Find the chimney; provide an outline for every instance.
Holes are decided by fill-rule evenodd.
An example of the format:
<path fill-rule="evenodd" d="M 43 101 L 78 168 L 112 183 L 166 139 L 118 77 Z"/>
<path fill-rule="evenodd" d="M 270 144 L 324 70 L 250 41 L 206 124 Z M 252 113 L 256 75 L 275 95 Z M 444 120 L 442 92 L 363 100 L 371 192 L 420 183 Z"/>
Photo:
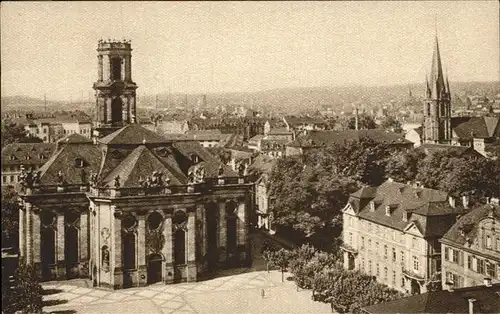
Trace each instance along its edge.
<path fill-rule="evenodd" d="M 465 195 L 463 195 L 462 198 L 463 207 L 466 208 L 468 208 L 469 204 L 469 197 Z"/>
<path fill-rule="evenodd" d="M 452 208 L 455 208 L 456 206 L 455 202 L 455 198 L 451 196 L 449 196 L 448 201 L 449 199 L 449 203 Z"/>
<path fill-rule="evenodd" d="M 500 201 L 499 198 L 492 198 L 494 197 L 490 198 L 490 204 L 494 205 L 498 205 L 496 206 L 500 205 Z"/>
<path fill-rule="evenodd" d="M 490 277 L 486 277 L 485 279 L 484 277 L 484 285 L 487 287 L 492 287 L 492 279 Z"/>
<path fill-rule="evenodd" d="M 355 108 L 355 130 L 359 130 L 359 121 L 358 108 Z"/>
<path fill-rule="evenodd" d="M 97 138 L 96 137 L 92 137 L 93 143 L 95 146 L 97 143 Z"/>
<path fill-rule="evenodd" d="M 448 282 L 445 283 L 446 289 L 447 291 L 452 292 L 454 291 L 454 285 L 453 283 L 448 281 Z"/>
<path fill-rule="evenodd" d="M 469 314 L 473 314 L 474 312 L 474 305 L 473 305 L 476 300 L 477 299 L 470 298 L 472 299 L 468 299 L 469 307 Z"/>

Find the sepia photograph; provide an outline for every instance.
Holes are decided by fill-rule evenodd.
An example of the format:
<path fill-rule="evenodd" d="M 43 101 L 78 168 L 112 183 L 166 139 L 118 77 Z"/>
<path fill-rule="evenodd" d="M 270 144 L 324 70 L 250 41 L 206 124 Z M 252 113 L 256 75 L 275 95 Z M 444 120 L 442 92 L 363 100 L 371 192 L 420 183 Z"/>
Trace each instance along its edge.
<path fill-rule="evenodd" d="M 2 314 L 139 313 L 276 314 L 351 313 L 500 313 L 500 1 L 5 1 L 0 3 Z"/>

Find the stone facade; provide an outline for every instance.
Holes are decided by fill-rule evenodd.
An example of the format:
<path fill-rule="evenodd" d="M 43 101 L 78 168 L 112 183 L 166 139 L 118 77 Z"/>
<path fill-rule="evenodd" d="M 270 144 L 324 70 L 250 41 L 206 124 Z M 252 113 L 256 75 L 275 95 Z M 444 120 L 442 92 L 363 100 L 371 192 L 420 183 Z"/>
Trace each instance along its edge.
<path fill-rule="evenodd" d="M 355 269 L 369 275 L 375 276 L 379 282 L 399 291 L 413 294 L 426 292 L 426 285 L 441 269 L 441 248 L 438 241 L 440 236 L 436 226 L 452 226 L 458 211 L 447 200 L 446 193 L 439 197 L 429 195 L 444 193 L 438 191 L 413 187 L 403 184 L 389 181 L 376 188 L 364 188 L 351 195 L 349 202 L 343 210 L 343 243 L 344 265 L 346 269 Z M 449 211 L 443 209 L 442 212 L 422 212 L 414 209 L 415 204 L 431 207 L 433 202 L 437 209 L 449 207 Z M 414 203 L 408 202 L 412 198 Z"/>
<path fill-rule="evenodd" d="M 460 219 L 441 240 L 443 248 L 442 253 L 443 267 L 442 274 L 442 284 L 452 283 L 455 288 L 482 285 L 485 279 L 490 279 L 492 283 L 500 283 L 500 233 L 497 226 L 500 224 L 500 209 L 497 199 L 496 203 L 491 203 L 475 209 Z"/>

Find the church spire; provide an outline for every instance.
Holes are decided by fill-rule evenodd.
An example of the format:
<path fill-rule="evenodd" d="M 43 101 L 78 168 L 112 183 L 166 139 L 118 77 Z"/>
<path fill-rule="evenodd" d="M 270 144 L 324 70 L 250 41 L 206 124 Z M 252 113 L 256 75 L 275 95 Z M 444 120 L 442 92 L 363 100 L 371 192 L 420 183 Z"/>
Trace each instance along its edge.
<path fill-rule="evenodd" d="M 434 50 L 433 54 L 431 71 L 430 78 L 430 83 L 432 87 L 432 95 L 431 93 L 432 98 L 437 99 L 440 97 L 441 91 L 445 88 L 445 84 L 443 74 L 440 54 L 439 47 L 438 38 L 436 34 L 435 41 Z"/>

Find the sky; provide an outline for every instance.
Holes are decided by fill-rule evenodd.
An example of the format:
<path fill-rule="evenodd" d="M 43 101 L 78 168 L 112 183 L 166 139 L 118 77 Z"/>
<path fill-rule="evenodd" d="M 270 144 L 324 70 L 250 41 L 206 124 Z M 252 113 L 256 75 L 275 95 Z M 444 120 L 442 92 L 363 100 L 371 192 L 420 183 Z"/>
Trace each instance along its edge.
<path fill-rule="evenodd" d="M 131 39 L 132 43 L 132 77 L 139 87 L 138 94 L 152 94 L 170 91 L 178 93 L 243 92 L 288 87 L 332 86 L 357 84 L 368 85 L 386 85 L 422 82 L 430 71 L 434 38 L 437 29 L 443 66 L 451 81 L 499 81 L 500 64 L 499 45 L 499 1 L 350 2 L 341 2 L 1 2 L 1 96 L 22 95 L 56 100 L 87 99 L 97 75 L 97 41 L 101 38 Z"/>

